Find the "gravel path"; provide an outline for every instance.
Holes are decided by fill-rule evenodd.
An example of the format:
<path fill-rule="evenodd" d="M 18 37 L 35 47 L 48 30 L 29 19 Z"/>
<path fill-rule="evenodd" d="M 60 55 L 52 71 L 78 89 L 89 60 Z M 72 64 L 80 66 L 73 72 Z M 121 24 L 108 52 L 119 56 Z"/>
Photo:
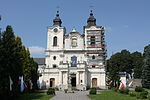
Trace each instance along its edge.
<path fill-rule="evenodd" d="M 87 96 L 89 92 L 90 91 L 76 91 L 73 93 L 66 93 L 63 91 L 56 91 L 56 96 L 55 96 L 49 100 L 92 100 L 87 97 Z"/>

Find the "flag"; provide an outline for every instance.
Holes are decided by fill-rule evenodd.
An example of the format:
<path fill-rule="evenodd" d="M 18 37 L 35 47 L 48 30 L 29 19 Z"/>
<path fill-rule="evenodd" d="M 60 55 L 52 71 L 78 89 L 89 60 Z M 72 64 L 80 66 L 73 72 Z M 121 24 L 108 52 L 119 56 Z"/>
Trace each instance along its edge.
<path fill-rule="evenodd" d="M 120 83 L 119 90 L 123 88 L 125 86 L 121 81 Z"/>
<path fill-rule="evenodd" d="M 40 83 L 38 79 L 37 84 L 39 90 L 40 88 Z"/>
<path fill-rule="evenodd" d="M 109 86 L 111 86 L 113 82 L 114 81 L 110 81 L 109 84 Z"/>
<path fill-rule="evenodd" d="M 13 82 L 10 76 L 9 75 L 10 87 L 10 91 L 12 91 L 12 86 Z"/>
<path fill-rule="evenodd" d="M 20 92 L 23 92 L 24 90 L 24 85 L 23 76 L 19 76 L 20 84 Z"/>
<path fill-rule="evenodd" d="M 131 81 L 128 86 L 130 87 L 132 85 L 133 81 Z"/>
<path fill-rule="evenodd" d="M 31 89 L 32 91 L 32 88 L 33 84 L 31 80 L 29 80 L 30 91 Z"/>

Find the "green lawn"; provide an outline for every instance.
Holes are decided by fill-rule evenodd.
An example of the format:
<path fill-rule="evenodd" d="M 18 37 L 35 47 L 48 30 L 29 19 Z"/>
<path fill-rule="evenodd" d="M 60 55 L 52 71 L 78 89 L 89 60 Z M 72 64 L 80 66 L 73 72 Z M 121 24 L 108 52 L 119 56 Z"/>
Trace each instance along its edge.
<path fill-rule="evenodd" d="M 33 93 L 25 93 L 21 95 L 20 96 L 17 100 L 48 100 L 54 96 L 52 95 L 48 95 L 43 91 L 37 91 Z"/>
<path fill-rule="evenodd" d="M 147 99 L 137 99 L 136 97 L 132 97 L 128 95 L 122 94 L 112 91 L 102 91 L 101 94 L 93 95 L 89 95 L 89 97 L 93 100 L 149 100 Z"/>

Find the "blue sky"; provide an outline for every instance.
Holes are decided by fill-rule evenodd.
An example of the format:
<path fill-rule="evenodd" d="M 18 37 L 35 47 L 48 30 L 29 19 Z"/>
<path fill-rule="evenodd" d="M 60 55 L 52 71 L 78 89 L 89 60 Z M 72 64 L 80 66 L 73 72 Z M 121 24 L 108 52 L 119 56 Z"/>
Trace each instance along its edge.
<path fill-rule="evenodd" d="M 106 37 L 108 53 L 109 58 L 113 54 L 122 50 L 122 49 L 126 49 L 132 52 L 136 51 L 143 52 L 145 46 L 150 43 L 150 0 L 0 0 L 0 15 L 2 16 L 2 20 L 0 23 L 0 27 L 4 30 L 7 25 L 12 25 L 14 30 L 15 34 L 21 37 L 24 45 L 29 48 L 31 52 L 31 56 L 36 57 L 44 57 L 44 50 L 47 44 L 47 27 L 53 25 L 52 21 L 54 18 L 57 10 L 57 6 L 59 6 L 60 16 L 62 20 L 62 26 L 65 26 L 67 30 L 67 34 L 75 27 L 79 33 L 83 34 L 83 26 L 87 25 L 87 19 L 89 16 L 90 6 L 95 6 L 92 7 L 94 15 L 97 20 L 97 25 L 106 27 Z"/>

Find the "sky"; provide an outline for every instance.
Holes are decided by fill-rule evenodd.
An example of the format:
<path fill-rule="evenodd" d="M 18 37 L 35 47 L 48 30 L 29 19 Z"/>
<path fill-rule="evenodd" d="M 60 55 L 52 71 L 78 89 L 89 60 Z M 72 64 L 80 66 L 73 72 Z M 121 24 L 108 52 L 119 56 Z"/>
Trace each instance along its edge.
<path fill-rule="evenodd" d="M 83 26 L 87 25 L 87 19 L 89 16 L 91 8 L 96 19 L 96 24 L 99 26 L 104 26 L 106 30 L 105 29 L 105 33 L 107 48 L 108 58 L 113 54 L 122 50 L 125 49 L 129 50 L 131 52 L 140 51 L 138 52 L 143 52 L 145 46 L 150 44 L 150 0 L 0 0 L 0 15 L 2 16 L 2 20 L 0 22 L 0 28 L 4 31 L 7 25 L 12 25 L 15 35 L 21 37 L 24 45 L 30 49 L 31 57 L 44 57 L 44 51 L 47 45 L 47 27 L 53 25 L 53 20 L 56 16 L 56 12 L 58 9 L 60 13 L 60 17 L 62 21 L 62 26 L 66 27 L 67 34 L 71 32 L 74 27 L 79 33 L 83 34 Z"/>

